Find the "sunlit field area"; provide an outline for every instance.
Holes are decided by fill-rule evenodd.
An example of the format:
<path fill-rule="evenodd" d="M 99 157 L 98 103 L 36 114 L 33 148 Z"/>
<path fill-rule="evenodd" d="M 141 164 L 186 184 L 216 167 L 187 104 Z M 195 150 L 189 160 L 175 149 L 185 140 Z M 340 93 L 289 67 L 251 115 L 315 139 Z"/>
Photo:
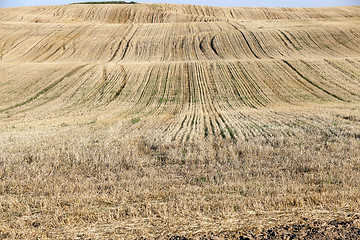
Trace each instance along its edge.
<path fill-rule="evenodd" d="M 346 237 L 354 239 L 360 236 L 360 85 L 360 7 L 314 8 L 224 8 L 186 5 L 158 4 L 76 4 L 72 5 L 0 9 L 0 239 L 282 239 L 337 239 Z"/>

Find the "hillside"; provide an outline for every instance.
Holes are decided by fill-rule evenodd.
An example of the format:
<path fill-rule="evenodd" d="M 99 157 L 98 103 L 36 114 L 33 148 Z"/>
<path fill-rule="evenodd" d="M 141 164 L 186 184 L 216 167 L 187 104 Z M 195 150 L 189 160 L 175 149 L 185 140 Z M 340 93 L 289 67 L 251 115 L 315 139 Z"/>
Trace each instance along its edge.
<path fill-rule="evenodd" d="M 11 116 L 20 113 L 38 118 L 48 117 L 61 111 L 73 112 L 95 110 L 144 115 L 158 115 L 169 114 L 188 125 L 191 120 L 201 123 L 196 134 L 207 129 L 217 133 L 221 127 L 240 124 L 230 119 L 233 111 L 242 108 L 257 108 L 279 103 L 301 104 L 306 103 L 333 102 L 339 103 L 359 100 L 359 7 L 312 9 L 218 8 L 190 6 L 136 4 L 138 5 L 80 5 L 1 9 L 1 65 L 2 77 L 0 87 L 1 96 L 0 111 L 3 118 L 6 112 Z M 179 124 L 172 128 L 181 128 Z M 194 119 L 201 115 L 201 119 Z"/>
<path fill-rule="evenodd" d="M 209 232 L 230 231 L 247 232 L 262 223 L 265 228 L 296 221 L 305 216 L 326 221 L 359 211 L 360 147 L 360 6 L 329 8 L 222 8 L 187 5 L 158 4 L 92 5 L 78 5 L 13 8 L 0 9 L 0 192 L 0 218 L 10 219 L 0 232 L 10 238 L 18 234 L 26 238 L 63 236 L 85 232 L 87 236 L 106 238 L 106 231 L 118 237 L 152 237 L 176 234 L 195 237 Z M 35 221 L 41 228 L 33 227 Z"/>

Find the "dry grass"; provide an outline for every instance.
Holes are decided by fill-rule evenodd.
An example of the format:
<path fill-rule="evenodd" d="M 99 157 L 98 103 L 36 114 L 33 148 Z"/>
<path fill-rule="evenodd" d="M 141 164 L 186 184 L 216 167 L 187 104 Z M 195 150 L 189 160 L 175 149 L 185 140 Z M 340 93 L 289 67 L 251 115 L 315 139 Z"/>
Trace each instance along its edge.
<path fill-rule="evenodd" d="M 172 143 L 130 135 L 123 136 L 120 129 L 92 129 L 85 131 L 83 127 L 68 127 L 60 134 L 53 134 L 54 130 L 15 130 L 3 135 L 7 142 L 0 149 L 1 176 L 0 189 L 1 197 L 2 238 L 44 238 L 75 237 L 79 234 L 94 238 L 123 237 L 130 238 L 142 236 L 153 237 L 174 234 L 189 236 L 229 230 L 251 230 L 300 220 L 304 217 L 329 220 L 359 211 L 360 158 L 359 125 L 340 124 L 326 126 L 313 132 L 306 132 L 303 126 L 292 128 L 295 133 L 293 137 L 271 137 L 267 139 L 255 137 L 246 141 L 216 139 L 192 141 L 184 144 Z"/>
<path fill-rule="evenodd" d="M 210 8 L 198 6 L 137 4 L 131 6 L 109 5 L 86 6 L 81 5 L 20 8 L 0 10 L 0 75 L 0 239 L 133 239 L 139 237 L 151 238 L 178 235 L 197 238 L 208 233 L 234 232 L 257 233 L 274 226 L 300 222 L 305 218 L 326 221 L 341 218 L 360 211 L 360 88 L 359 7 L 316 9 Z"/>

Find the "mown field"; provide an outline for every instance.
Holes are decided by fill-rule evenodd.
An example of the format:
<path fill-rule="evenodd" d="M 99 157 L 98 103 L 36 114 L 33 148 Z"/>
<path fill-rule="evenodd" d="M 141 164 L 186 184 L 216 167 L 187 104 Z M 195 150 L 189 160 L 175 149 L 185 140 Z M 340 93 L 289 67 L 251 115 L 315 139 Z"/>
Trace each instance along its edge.
<path fill-rule="evenodd" d="M 196 239 L 206 236 L 213 239 L 248 237 L 258 239 L 266 236 L 275 238 L 298 237 L 333 239 L 346 236 L 351 232 L 360 235 L 360 35 L 360 7 L 316 8 L 221 8 L 171 4 L 91 5 L 74 5 L 0 9 L 0 239 L 121 239 L 152 238 L 169 239 L 176 236 Z"/>

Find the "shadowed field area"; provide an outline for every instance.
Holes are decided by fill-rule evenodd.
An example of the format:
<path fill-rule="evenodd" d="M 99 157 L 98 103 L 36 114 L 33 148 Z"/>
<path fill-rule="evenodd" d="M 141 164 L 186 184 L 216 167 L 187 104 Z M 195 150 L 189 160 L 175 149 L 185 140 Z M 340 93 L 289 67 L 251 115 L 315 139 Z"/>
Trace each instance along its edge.
<path fill-rule="evenodd" d="M 295 237 L 299 238 L 330 239 L 359 233 L 360 183 L 360 7 L 316 8 L 222 8 L 186 5 L 156 4 L 79 4 L 74 5 L 0 9 L 0 163 L 0 238 L 11 239 L 133 239 L 142 237 L 149 239 L 209 238 L 258 239 Z"/>

